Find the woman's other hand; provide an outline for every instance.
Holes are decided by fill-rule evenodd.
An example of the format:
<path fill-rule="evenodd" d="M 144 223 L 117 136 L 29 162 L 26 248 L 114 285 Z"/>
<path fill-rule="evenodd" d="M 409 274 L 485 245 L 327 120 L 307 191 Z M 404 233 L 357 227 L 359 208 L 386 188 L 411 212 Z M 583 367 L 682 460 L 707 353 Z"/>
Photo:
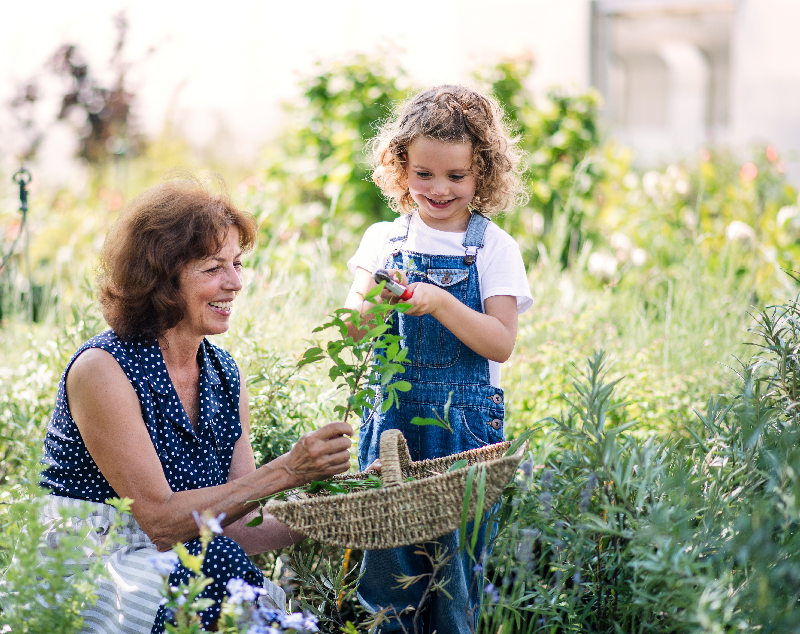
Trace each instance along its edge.
<path fill-rule="evenodd" d="M 335 422 L 302 436 L 290 451 L 284 455 L 284 468 L 296 482 L 297 486 L 301 485 L 313 480 L 322 480 L 348 470 L 350 466 L 350 455 L 349 450 L 352 444 L 350 437 L 355 433 L 349 424 L 341 422 Z"/>

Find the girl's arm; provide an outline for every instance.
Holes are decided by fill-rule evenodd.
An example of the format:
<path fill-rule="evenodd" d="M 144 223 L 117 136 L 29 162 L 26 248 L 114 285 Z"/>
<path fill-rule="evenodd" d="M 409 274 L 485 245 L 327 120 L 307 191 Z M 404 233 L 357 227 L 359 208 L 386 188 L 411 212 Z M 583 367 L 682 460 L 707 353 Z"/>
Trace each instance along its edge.
<path fill-rule="evenodd" d="M 405 314 L 412 316 L 430 314 L 446 327 L 462 342 L 478 354 L 492 361 L 505 362 L 513 352 L 517 333 L 518 315 L 516 298 L 511 296 L 494 296 L 486 299 L 484 303 L 485 314 L 469 308 L 443 289 L 429 283 L 414 283 L 408 287 L 413 290 L 413 297 L 403 302 L 412 305 Z M 376 285 L 370 272 L 358 267 L 345 303 L 345 308 L 358 309 L 363 314 L 372 304 L 362 300 L 366 293 Z M 384 290 L 381 295 L 383 300 L 397 301 L 392 294 Z M 350 324 L 347 331 L 355 338 L 364 331 L 359 332 Z"/>
<path fill-rule="evenodd" d="M 449 330 L 462 342 L 478 354 L 490 360 L 502 363 L 508 359 L 513 351 L 517 335 L 518 315 L 516 298 L 512 296 L 495 296 L 487 298 L 484 303 L 485 314 L 478 312 L 468 307 L 448 292 L 432 284 L 424 283 L 415 283 L 408 286 L 414 294 L 406 303 L 411 304 L 411 308 L 406 311 L 405 315 L 418 316 L 430 314 Z"/>
<path fill-rule="evenodd" d="M 357 266 L 353 283 L 347 296 L 344 306 L 345 308 L 358 310 L 362 314 L 375 304 L 364 300 L 365 295 L 376 285 L 371 273 L 365 269 Z M 367 332 L 366 330 L 357 330 L 353 323 L 348 321 L 347 324 L 348 330 L 348 334 L 357 340 Z"/>
<path fill-rule="evenodd" d="M 139 399 L 119 364 L 107 351 L 89 348 L 75 360 L 67 376 L 66 386 L 70 411 L 91 456 L 104 476 L 119 496 L 133 499 L 132 515 L 161 552 L 198 536 L 199 532 L 191 511 L 209 512 L 215 516 L 226 512 L 225 525 L 230 525 L 255 509 L 257 500 L 271 494 L 343 472 L 349 469 L 352 428 L 344 423 L 332 423 L 302 437 L 290 452 L 255 470 L 247 429 L 243 424 L 243 434 L 235 445 L 231 471 L 235 477 L 222 485 L 179 492 L 171 491 L 142 417 Z M 294 538 L 287 534 L 278 540 L 282 546 Z M 240 399 L 240 417 L 249 414 L 247 410 L 242 411 Z M 264 541 L 269 548 L 276 543 Z"/>

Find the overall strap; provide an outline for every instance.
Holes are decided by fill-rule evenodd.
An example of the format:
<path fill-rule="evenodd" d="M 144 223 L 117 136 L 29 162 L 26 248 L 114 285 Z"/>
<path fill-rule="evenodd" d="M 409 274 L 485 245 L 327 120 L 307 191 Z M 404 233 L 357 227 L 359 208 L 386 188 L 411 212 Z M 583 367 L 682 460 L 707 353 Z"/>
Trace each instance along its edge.
<path fill-rule="evenodd" d="M 465 248 L 464 265 L 471 265 L 475 263 L 478 250 L 483 247 L 484 237 L 485 232 L 490 222 L 491 221 L 473 210 L 468 226 L 463 244 Z"/>
<path fill-rule="evenodd" d="M 389 242 L 393 247 L 392 255 L 398 255 L 407 239 L 410 228 L 411 214 L 403 214 L 402 216 L 394 220 L 392 230 L 392 237 L 389 238 Z"/>

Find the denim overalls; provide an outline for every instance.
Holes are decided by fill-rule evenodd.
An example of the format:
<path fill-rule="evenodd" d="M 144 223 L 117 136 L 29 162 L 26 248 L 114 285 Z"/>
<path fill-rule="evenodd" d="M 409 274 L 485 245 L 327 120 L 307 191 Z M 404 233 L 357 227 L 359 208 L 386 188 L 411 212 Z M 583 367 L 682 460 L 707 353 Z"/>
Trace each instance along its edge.
<path fill-rule="evenodd" d="M 394 313 L 391 333 L 403 335 L 408 352 L 405 373 L 397 377 L 413 384 L 410 391 L 400 395 L 400 405 L 380 413 L 381 396 L 379 392 L 373 411 L 365 411 L 359 434 L 359 462 L 362 470 L 378 457 L 380 433 L 388 429 L 400 429 L 407 440 L 412 461 L 435 458 L 503 441 L 504 391 L 491 385 L 488 360 L 472 351 L 429 314 L 419 317 Z M 412 217 L 407 215 L 395 220 L 390 240 L 395 247 L 384 266 L 405 271 L 409 282 L 427 282 L 445 289 L 470 308 L 483 313 L 476 261 L 489 220 L 473 212 L 465 235 L 463 256 L 432 255 L 403 250 Z M 417 607 L 427 581 L 418 582 L 405 590 L 398 587 L 397 575 L 417 575 L 431 572 L 427 558 L 415 554 L 416 546 L 399 548 L 364 552 L 358 595 L 363 605 L 373 611 L 392 605 L 398 613 L 409 605 Z M 443 593 L 433 593 L 424 620 L 424 632 L 442 634 L 469 634 L 477 624 L 477 606 L 483 587 L 483 574 L 473 571 L 474 562 L 465 554 L 451 559 L 442 576 L 451 578 L 445 589 L 454 597 L 451 601 Z M 416 416 L 432 418 L 434 409 L 441 417 L 450 392 L 452 396 L 449 419 L 453 432 L 434 426 L 413 426 L 409 421 Z M 458 547 L 457 531 L 437 540 L 451 553 Z M 381 632 L 403 631 L 394 618 Z M 402 617 L 407 630 L 411 631 L 412 612 Z M 483 547 L 484 536 L 482 529 L 476 551 L 478 558 Z M 472 630 L 467 622 L 470 614 L 474 625 Z"/>

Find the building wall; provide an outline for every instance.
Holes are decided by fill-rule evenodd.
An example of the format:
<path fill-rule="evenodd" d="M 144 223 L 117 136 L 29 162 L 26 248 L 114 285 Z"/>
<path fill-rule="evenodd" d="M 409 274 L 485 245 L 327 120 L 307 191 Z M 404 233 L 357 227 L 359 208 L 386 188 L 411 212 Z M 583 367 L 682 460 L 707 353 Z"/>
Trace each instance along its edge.
<path fill-rule="evenodd" d="M 731 141 L 736 147 L 755 143 L 770 143 L 775 145 L 788 161 L 790 175 L 795 182 L 800 182 L 800 2 L 796 0 L 742 0 L 736 18 L 734 45 L 732 52 L 731 121 Z"/>
<path fill-rule="evenodd" d="M 800 181 L 800 41 L 800 0 L 595 0 L 592 4 L 592 83 L 602 91 L 607 101 L 603 114 L 610 133 L 636 149 L 640 165 L 658 164 L 693 151 L 706 144 L 741 149 L 753 144 L 774 144 L 780 149 L 794 181 Z"/>

